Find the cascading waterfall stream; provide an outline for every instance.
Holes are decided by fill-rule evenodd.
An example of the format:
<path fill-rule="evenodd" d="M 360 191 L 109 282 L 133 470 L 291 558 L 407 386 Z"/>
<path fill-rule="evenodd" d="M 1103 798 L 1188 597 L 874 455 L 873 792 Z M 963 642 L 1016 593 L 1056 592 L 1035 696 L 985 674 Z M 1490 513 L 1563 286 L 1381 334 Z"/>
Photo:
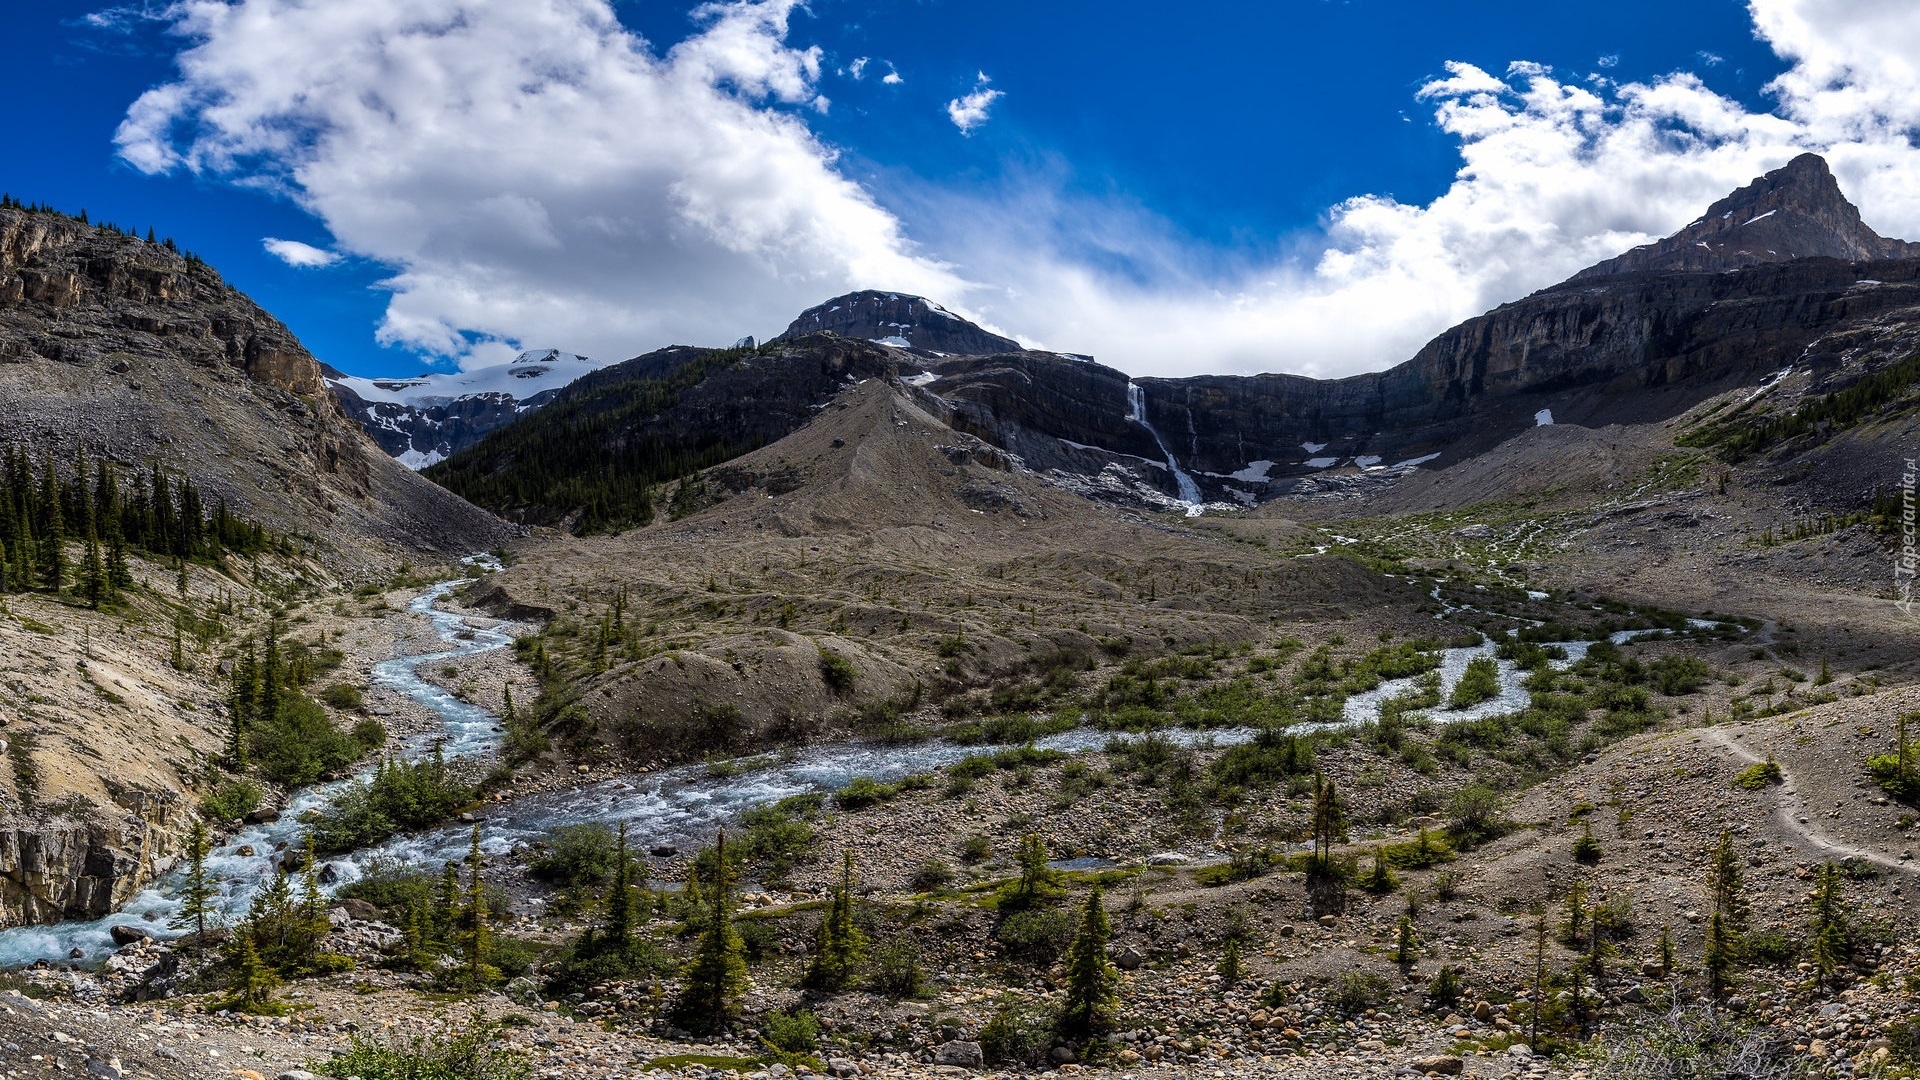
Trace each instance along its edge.
<path fill-rule="evenodd" d="M 1147 418 L 1146 405 L 1143 388 L 1131 382 L 1126 386 L 1130 412 L 1129 419 L 1145 428 L 1154 439 L 1162 454 L 1175 480 L 1181 501 L 1187 504 L 1186 514 L 1190 517 L 1200 515 L 1203 511 L 1203 496 L 1193 478 L 1180 467 L 1175 456 L 1166 442 Z"/>

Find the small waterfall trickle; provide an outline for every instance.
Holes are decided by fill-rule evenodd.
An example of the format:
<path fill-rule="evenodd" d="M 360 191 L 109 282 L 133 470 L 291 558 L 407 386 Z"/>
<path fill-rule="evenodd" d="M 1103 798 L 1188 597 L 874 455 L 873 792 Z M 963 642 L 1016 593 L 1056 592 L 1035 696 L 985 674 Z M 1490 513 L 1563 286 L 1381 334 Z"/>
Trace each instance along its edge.
<path fill-rule="evenodd" d="M 1166 442 L 1148 420 L 1143 388 L 1131 382 L 1126 386 L 1130 412 L 1129 419 L 1145 428 L 1154 439 L 1164 457 L 1177 485 L 1181 501 L 1187 504 L 1187 516 L 1199 516 L 1203 511 L 1203 497 L 1196 483 L 1191 476 L 1180 467 L 1175 456 Z"/>

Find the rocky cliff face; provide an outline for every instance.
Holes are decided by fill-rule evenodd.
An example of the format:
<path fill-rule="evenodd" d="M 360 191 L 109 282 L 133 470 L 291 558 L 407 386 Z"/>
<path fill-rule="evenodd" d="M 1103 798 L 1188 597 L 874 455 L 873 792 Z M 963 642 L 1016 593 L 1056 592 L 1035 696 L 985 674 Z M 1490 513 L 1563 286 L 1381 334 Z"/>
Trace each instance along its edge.
<path fill-rule="evenodd" d="M 865 291 L 838 296 L 803 312 L 775 341 L 787 341 L 823 331 L 931 354 L 954 355 L 981 355 L 1021 351 L 1021 346 L 1011 339 L 984 330 L 924 298 L 902 294 Z"/>
<path fill-rule="evenodd" d="M 167 248 L 51 213 L 0 210 L 0 412 L 8 421 L 0 437 L 69 459 L 78 451 L 132 466 L 156 462 L 184 473 L 241 512 L 281 532 L 315 537 L 316 554 L 345 573 L 371 571 L 423 552 L 457 554 L 483 548 L 504 535 L 502 524 L 409 473 L 373 445 L 329 393 L 321 367 L 285 326 L 222 281 L 212 268 Z"/>
<path fill-rule="evenodd" d="M 1787 262 L 1797 258 L 1824 257 L 1858 262 L 1920 258 L 1920 244 L 1881 237 L 1864 223 L 1856 207 L 1845 198 L 1823 158 L 1809 152 L 1714 203 L 1702 217 L 1666 239 L 1630 251 L 1580 272 L 1573 281 L 1617 274 L 1728 270 L 1764 263 Z"/>

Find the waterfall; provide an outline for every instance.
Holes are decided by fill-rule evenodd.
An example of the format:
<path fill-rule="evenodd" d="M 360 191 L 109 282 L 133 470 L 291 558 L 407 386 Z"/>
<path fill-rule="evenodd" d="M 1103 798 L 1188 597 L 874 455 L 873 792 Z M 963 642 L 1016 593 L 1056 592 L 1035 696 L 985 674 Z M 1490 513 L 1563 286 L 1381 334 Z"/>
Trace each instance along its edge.
<path fill-rule="evenodd" d="M 1145 428 L 1154 439 L 1164 457 L 1177 485 L 1181 501 L 1187 504 L 1187 516 L 1199 516 L 1202 512 L 1203 497 L 1194 479 L 1180 467 L 1175 456 L 1163 438 L 1147 418 L 1144 390 L 1136 384 L 1130 382 L 1126 388 L 1130 411 L 1129 419 Z"/>

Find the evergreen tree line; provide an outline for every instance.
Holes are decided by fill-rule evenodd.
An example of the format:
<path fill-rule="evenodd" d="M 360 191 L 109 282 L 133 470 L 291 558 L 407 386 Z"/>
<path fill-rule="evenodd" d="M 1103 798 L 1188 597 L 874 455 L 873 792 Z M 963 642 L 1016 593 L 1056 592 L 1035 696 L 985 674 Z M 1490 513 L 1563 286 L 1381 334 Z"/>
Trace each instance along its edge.
<path fill-rule="evenodd" d="M 137 230 L 124 228 L 113 222 L 92 223 L 87 212 L 83 207 L 76 215 L 70 215 L 49 204 L 36 202 L 27 203 L 6 193 L 0 193 L 0 210 L 14 210 L 26 213 L 56 217 L 91 226 L 103 232 L 138 240 L 142 238 Z M 191 252 L 182 252 L 173 238 L 156 239 L 154 228 L 149 227 L 144 237 L 146 243 L 162 247 L 168 251 L 183 256 L 190 265 L 205 265 L 200 257 Z"/>
<path fill-rule="evenodd" d="M 297 641 L 282 645 L 277 625 L 269 624 L 263 651 L 250 638 L 234 665 L 228 691 L 228 730 L 223 763 L 240 774 L 257 765 L 268 779 L 291 786 L 309 784 L 343 768 L 385 742 L 385 730 L 376 720 L 363 720 L 351 733 L 340 730 L 317 703 L 301 691 L 319 672 L 339 663 L 339 652 L 322 647 L 318 652 Z"/>
<path fill-rule="evenodd" d="M 17 446 L 0 451 L 0 592 L 21 592 L 36 588 L 58 593 L 72 589 L 97 607 L 134 583 L 126 561 L 131 552 L 158 559 L 212 560 L 227 552 L 249 555 L 281 546 L 263 527 L 231 512 L 219 497 L 210 506 L 190 477 L 171 475 L 156 463 L 150 470 L 136 470 L 124 478 L 104 461 L 90 463 L 83 451 L 69 476 L 62 475 L 50 454 L 38 460 Z M 67 546 L 82 544 L 81 560 L 70 564 Z"/>
<path fill-rule="evenodd" d="M 1704 447 L 1717 445 L 1731 462 L 1764 451 L 1777 444 L 1817 430 L 1845 430 L 1892 403 L 1908 404 L 1915 384 L 1920 381 L 1920 352 L 1860 378 L 1849 387 L 1806 402 L 1790 413 L 1757 419 L 1737 418 L 1702 426 L 1686 433 L 1676 440 L 1676 445 Z"/>
<path fill-rule="evenodd" d="M 679 403 L 685 393 L 718 371 L 752 354 L 746 349 L 708 351 L 666 377 L 626 380 L 578 390 L 543 408 L 536 416 L 492 433 L 479 444 L 425 470 L 425 475 L 475 504 L 534 523 L 551 525 L 577 513 L 576 532 L 583 535 L 649 524 L 656 515 L 656 488 L 661 482 L 683 478 L 757 448 L 760 439 L 737 443 L 706 426 L 683 433 L 648 429 L 648 423 Z"/>

